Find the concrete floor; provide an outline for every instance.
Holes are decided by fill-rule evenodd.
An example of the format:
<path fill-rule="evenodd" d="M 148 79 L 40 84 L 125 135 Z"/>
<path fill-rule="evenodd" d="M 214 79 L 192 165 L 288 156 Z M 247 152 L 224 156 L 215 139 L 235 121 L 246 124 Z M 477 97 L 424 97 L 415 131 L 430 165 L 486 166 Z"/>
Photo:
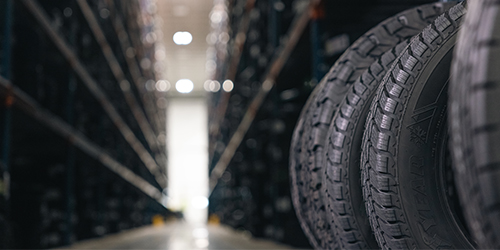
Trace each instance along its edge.
<path fill-rule="evenodd" d="M 228 227 L 220 225 L 206 225 L 198 226 L 190 225 L 184 222 L 173 222 L 162 226 L 151 226 L 135 229 L 98 239 L 83 241 L 62 249 L 159 249 L 180 250 L 201 249 L 199 250 L 222 249 L 233 249 L 237 250 L 250 249 L 296 249 L 289 246 L 276 243 L 268 240 L 256 239 L 244 233 L 238 232 Z"/>

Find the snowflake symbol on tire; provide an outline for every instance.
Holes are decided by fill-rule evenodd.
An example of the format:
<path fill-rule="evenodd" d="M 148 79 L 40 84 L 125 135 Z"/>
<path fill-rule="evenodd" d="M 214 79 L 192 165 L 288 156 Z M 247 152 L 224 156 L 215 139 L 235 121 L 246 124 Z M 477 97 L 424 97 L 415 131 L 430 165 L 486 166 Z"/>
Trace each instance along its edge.
<path fill-rule="evenodd" d="M 410 135 L 410 141 L 414 143 L 419 146 L 421 146 L 426 142 L 427 134 L 420 126 L 410 126 L 409 129 L 411 134 Z"/>

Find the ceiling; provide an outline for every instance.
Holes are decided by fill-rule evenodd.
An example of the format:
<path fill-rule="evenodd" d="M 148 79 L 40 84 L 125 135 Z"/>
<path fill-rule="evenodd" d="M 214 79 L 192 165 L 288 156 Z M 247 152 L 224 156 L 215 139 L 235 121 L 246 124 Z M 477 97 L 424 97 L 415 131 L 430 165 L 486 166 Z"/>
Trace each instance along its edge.
<path fill-rule="evenodd" d="M 157 0 L 158 14 L 163 20 L 161 30 L 163 34 L 163 39 L 165 54 L 166 71 L 161 75 L 171 84 L 171 88 L 169 92 L 169 96 L 198 96 L 203 95 L 205 91 L 203 85 L 209 76 L 206 72 L 205 65 L 207 60 L 206 53 L 208 46 L 206 38 L 210 31 L 210 26 L 209 15 L 213 5 L 213 0 Z M 186 94 L 180 94 L 175 89 L 175 83 L 180 79 L 190 79 L 194 84 L 193 92 Z M 192 42 L 187 45 L 176 45 L 173 41 L 173 35 L 178 31 L 187 31 L 191 33 L 193 38 Z"/>

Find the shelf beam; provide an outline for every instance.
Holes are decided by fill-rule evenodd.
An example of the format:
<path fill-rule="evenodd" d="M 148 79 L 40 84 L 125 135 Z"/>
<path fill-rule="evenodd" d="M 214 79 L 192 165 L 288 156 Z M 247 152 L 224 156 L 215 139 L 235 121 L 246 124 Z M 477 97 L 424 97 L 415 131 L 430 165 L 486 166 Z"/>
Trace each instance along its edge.
<path fill-rule="evenodd" d="M 209 194 L 211 194 L 218 182 L 220 178 L 224 173 L 248 130 L 261 106 L 270 90 L 274 87 L 277 78 L 294 49 L 307 26 L 310 19 L 310 10 L 316 6 L 319 2 L 314 0 L 310 2 L 309 7 L 304 9 L 301 13 L 297 13 L 296 16 L 291 25 L 287 36 L 288 40 L 279 47 L 266 73 L 263 78 L 263 83 L 255 97 L 253 99 L 236 131 L 231 138 L 227 146 L 223 152 L 219 160 L 210 174 L 209 185 Z"/>
<path fill-rule="evenodd" d="M 124 21 L 120 15 L 116 11 L 114 3 L 114 0 L 107 0 L 107 3 L 111 12 L 111 21 L 116 34 L 120 42 L 120 46 L 124 57 L 126 61 L 130 74 L 145 106 L 146 113 L 150 121 L 154 123 L 158 127 L 159 123 L 157 115 L 155 115 L 155 111 L 154 96 L 150 93 L 146 91 L 144 86 L 141 86 L 140 78 L 142 77 L 140 68 L 138 64 L 138 60 L 137 56 L 132 57 L 128 56 L 126 52 L 129 48 L 133 48 L 128 34 L 124 25 Z"/>
<path fill-rule="evenodd" d="M 46 126 L 54 132 L 67 140 L 71 144 L 99 162 L 104 166 L 126 181 L 140 190 L 145 194 L 161 204 L 162 194 L 158 189 L 104 152 L 105 150 L 92 142 L 84 135 L 55 115 L 43 108 L 34 100 L 30 96 L 14 85 L 7 79 L 0 77 L 0 92 L 7 98 L 13 98 L 13 106 L 34 118 Z"/>
<path fill-rule="evenodd" d="M 76 0 L 95 38 L 100 46 L 106 60 L 121 89 L 127 103 L 141 130 L 144 135 L 149 146 L 154 152 L 158 152 L 158 143 L 154 132 L 139 104 L 139 103 L 132 91 L 130 84 L 126 78 L 124 73 L 106 37 L 95 16 L 87 2 L 87 0 Z"/>
<path fill-rule="evenodd" d="M 161 128 L 158 115 L 156 114 L 155 101 L 154 103 L 155 98 L 153 94 L 146 90 L 144 86 L 141 86 L 141 82 L 140 80 L 142 76 L 136 57 L 129 57 L 126 53 L 127 49 L 132 48 L 131 42 L 124 25 L 122 17 L 115 11 L 115 6 L 113 0 L 107 0 L 107 4 L 111 10 L 111 21 L 116 34 L 120 42 L 120 46 L 128 68 L 128 72 L 130 72 L 134 84 L 138 90 L 140 98 L 145 106 L 146 114 L 150 122 L 154 124 L 157 130 L 156 136 Z M 166 165 L 166 158 L 165 153 L 161 151 L 161 147 L 158 145 L 155 153 L 159 154 L 162 157 L 160 158 L 165 160 L 165 164 L 160 163 L 162 162 L 157 162 L 160 166 Z M 156 138 L 155 140 L 156 144 L 157 142 Z"/>
<path fill-rule="evenodd" d="M 225 79 L 232 80 L 230 81 L 236 82 L 235 80 L 239 64 L 240 64 L 242 52 L 246 41 L 248 31 L 250 24 L 250 12 L 254 9 L 255 5 L 255 0 L 247 0 L 245 7 L 245 11 L 242 17 L 238 26 L 238 33 L 236 34 L 234 43 L 231 50 L 230 50 L 232 54 L 230 55 L 228 69 L 225 75 Z M 220 132 L 220 125 L 223 121 L 228 105 L 230 96 L 230 92 L 222 91 L 220 99 L 215 112 L 214 120 L 213 124 L 210 128 L 209 134 L 211 138 L 216 139 Z M 212 159 L 215 149 L 213 145 L 209 150 L 209 159 Z"/>
<path fill-rule="evenodd" d="M 119 114 L 97 82 L 91 77 L 89 73 L 65 41 L 60 37 L 62 37 L 51 24 L 47 15 L 35 0 L 21 0 L 24 4 L 40 24 L 48 36 L 66 59 L 75 72 L 100 104 L 106 113 L 135 152 L 162 188 L 166 188 L 167 182 L 166 178 L 162 173 L 159 167 L 151 155 L 137 138 Z"/>

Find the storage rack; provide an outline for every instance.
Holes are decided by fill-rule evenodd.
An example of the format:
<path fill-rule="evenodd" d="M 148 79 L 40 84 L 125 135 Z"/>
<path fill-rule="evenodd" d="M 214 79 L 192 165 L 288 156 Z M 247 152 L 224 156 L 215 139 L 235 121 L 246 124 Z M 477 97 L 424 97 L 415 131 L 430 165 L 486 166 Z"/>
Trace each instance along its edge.
<path fill-rule="evenodd" d="M 99 0 L 93 1 L 41 1 L 31 0 L 15 1 L 2 1 L 1 29 L 1 75 L 0 79 L 2 188 L 0 204 L 0 248 L 47 248 L 70 244 L 76 241 L 99 236 L 150 223 L 155 214 L 166 216 L 172 214 L 162 205 L 163 191 L 167 184 L 165 137 L 165 94 L 154 90 L 155 74 L 153 70 L 155 41 L 147 37 L 154 29 L 154 2 L 148 0 L 126 1 Z"/>
<path fill-rule="evenodd" d="M 374 1 L 356 0 L 348 1 L 234 0 L 228 2 L 230 39 L 224 60 L 219 61 L 214 79 L 220 82 L 230 78 L 234 83 L 234 89 L 231 93 L 217 92 L 210 96 L 212 108 L 210 130 L 210 182 L 211 191 L 209 211 L 212 219 L 249 232 L 255 236 L 268 238 L 305 248 L 308 244 L 301 231 L 290 201 L 288 166 L 290 141 L 297 118 L 310 92 L 348 45 L 369 29 L 386 18 L 410 7 L 433 1 L 396 1 L 388 0 Z"/>

